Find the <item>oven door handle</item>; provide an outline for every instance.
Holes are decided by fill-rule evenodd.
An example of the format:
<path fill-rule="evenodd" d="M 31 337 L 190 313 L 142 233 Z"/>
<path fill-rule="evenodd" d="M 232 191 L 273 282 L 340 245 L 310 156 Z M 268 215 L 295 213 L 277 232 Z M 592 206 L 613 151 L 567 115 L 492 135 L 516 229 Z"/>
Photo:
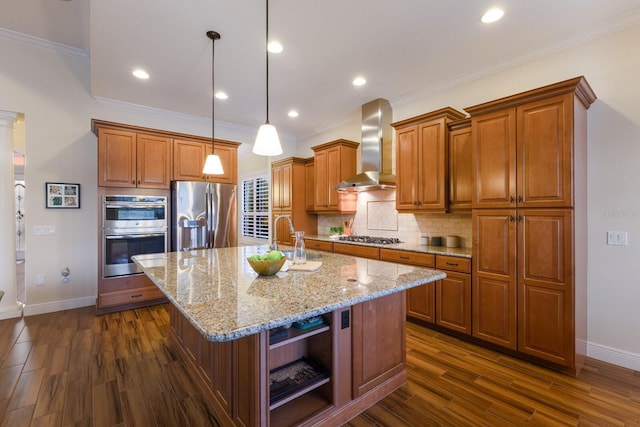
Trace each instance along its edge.
<path fill-rule="evenodd" d="M 141 203 L 135 204 L 128 204 L 125 203 L 121 204 L 106 204 L 105 207 L 109 209 L 126 208 L 139 208 L 137 209 L 146 208 L 144 209 L 151 208 L 166 208 L 166 204 L 145 204 Z"/>
<path fill-rule="evenodd" d="M 142 233 L 140 234 L 113 234 L 105 235 L 105 239 L 109 240 L 120 239 L 138 238 L 151 237 L 156 237 L 165 236 L 165 233 Z"/>

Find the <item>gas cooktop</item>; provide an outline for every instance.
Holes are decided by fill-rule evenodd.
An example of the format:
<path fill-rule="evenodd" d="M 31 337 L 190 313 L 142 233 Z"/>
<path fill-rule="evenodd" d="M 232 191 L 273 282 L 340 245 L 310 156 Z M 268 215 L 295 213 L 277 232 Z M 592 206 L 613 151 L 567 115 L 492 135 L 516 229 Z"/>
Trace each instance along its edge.
<path fill-rule="evenodd" d="M 340 236 L 338 240 L 345 241 L 362 243 L 375 244 L 380 244 L 384 245 L 402 243 L 399 238 L 383 237 L 368 236 L 356 235 L 352 235 L 350 236 Z"/>

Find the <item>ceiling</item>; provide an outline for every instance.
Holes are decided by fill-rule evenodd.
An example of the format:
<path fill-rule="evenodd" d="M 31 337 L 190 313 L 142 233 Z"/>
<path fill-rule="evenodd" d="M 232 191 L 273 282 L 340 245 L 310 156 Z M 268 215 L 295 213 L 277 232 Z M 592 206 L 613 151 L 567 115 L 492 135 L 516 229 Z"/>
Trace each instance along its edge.
<path fill-rule="evenodd" d="M 302 138 L 360 116 L 360 105 L 378 97 L 386 98 L 394 105 L 400 105 L 419 95 L 427 95 L 640 22 L 640 2 L 635 0 L 304 0 L 270 0 L 270 38 L 279 40 L 284 46 L 284 52 L 269 56 L 270 90 L 270 120 L 282 134 Z M 227 101 L 216 100 L 215 120 L 256 129 L 265 119 L 265 1 L 259 0 L 3 0 L 0 27 L 75 48 L 87 54 L 91 62 L 91 91 L 95 97 L 207 118 L 211 116 L 211 40 L 204 35 L 208 29 L 222 34 L 215 46 L 215 86 L 229 95 Z M 492 25 L 482 24 L 479 19 L 483 12 L 496 4 L 505 10 L 505 18 Z M 136 67 L 145 68 L 151 76 L 147 81 L 136 80 L 130 73 Z M 366 76 L 367 85 L 355 88 L 351 82 L 356 75 Z M 286 113 L 294 107 L 300 116 L 292 120 Z"/>

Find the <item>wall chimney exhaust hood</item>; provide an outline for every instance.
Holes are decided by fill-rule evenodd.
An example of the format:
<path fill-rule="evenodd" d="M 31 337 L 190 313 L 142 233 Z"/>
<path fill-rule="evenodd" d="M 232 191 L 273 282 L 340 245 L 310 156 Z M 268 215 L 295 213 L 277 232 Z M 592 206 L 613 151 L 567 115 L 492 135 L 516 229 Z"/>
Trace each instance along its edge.
<path fill-rule="evenodd" d="M 361 108 L 362 112 L 361 173 L 342 182 L 334 187 L 338 191 L 354 192 L 387 189 L 395 189 L 396 176 L 392 174 L 392 130 L 391 126 L 392 112 L 389 102 L 385 99 L 380 98 L 364 104 Z"/>

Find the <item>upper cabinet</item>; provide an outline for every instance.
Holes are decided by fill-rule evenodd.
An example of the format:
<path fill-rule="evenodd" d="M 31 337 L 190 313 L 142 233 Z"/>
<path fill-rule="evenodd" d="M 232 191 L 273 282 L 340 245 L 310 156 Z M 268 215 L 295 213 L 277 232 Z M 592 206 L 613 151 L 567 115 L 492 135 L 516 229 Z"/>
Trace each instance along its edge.
<path fill-rule="evenodd" d="M 574 123 L 576 118 L 576 99 L 584 105 L 589 105 L 595 97 L 584 80 L 575 79 L 518 95 L 466 109 L 472 115 L 473 143 L 473 177 L 475 181 L 473 197 L 473 208 L 556 207 L 575 207 L 574 180 L 574 162 L 584 160 L 574 158 L 577 151 L 574 143 L 584 138 L 575 134 L 575 129 L 582 129 Z"/>
<path fill-rule="evenodd" d="M 357 174 L 357 149 L 359 143 L 342 139 L 327 143 L 313 147 L 314 155 L 315 189 L 314 211 L 319 213 L 334 212 L 355 212 L 355 204 L 352 199 L 353 195 L 340 193 L 333 187 L 343 181 Z"/>
<path fill-rule="evenodd" d="M 169 189 L 171 177 L 171 139 L 161 136 L 119 130 L 100 127 L 97 129 L 98 141 L 98 185 L 113 187 L 133 187 L 163 189 Z"/>
<path fill-rule="evenodd" d="M 471 120 L 467 118 L 459 121 L 449 123 L 449 211 L 467 211 L 471 210 L 472 204 L 473 183 L 472 174 L 472 145 Z"/>
<path fill-rule="evenodd" d="M 240 144 L 230 141 L 216 140 L 215 153 L 220 156 L 224 171 L 224 175 L 203 175 L 202 170 L 206 156 L 211 152 L 211 141 L 207 138 L 121 124 L 92 119 L 92 130 L 98 137 L 98 185 L 108 187 L 130 187 L 164 189 L 169 189 L 171 180 L 204 181 L 237 184 L 237 148 Z"/>
<path fill-rule="evenodd" d="M 223 168 L 224 174 L 220 175 L 206 175 L 202 173 L 203 166 L 207 156 L 211 151 L 211 145 L 210 141 L 206 142 L 190 139 L 174 139 L 173 146 L 173 180 L 194 181 L 203 181 L 233 184 L 237 184 L 237 143 L 219 140 L 215 140 L 215 152 L 220 158 Z"/>
<path fill-rule="evenodd" d="M 429 212 L 447 212 L 449 203 L 449 135 L 448 124 L 453 121 L 463 119 L 465 114 L 448 107 L 443 109 L 391 124 L 396 131 L 396 207 L 398 211 Z"/>
<path fill-rule="evenodd" d="M 317 234 L 317 216 L 307 212 L 305 194 L 308 188 L 307 181 L 307 159 L 291 157 L 273 162 L 271 171 L 272 211 L 274 218 L 280 215 L 290 215 L 295 231 L 304 231 L 308 234 Z M 287 221 L 279 221 L 277 233 L 279 244 L 293 245 L 295 241 L 291 235 Z"/>

